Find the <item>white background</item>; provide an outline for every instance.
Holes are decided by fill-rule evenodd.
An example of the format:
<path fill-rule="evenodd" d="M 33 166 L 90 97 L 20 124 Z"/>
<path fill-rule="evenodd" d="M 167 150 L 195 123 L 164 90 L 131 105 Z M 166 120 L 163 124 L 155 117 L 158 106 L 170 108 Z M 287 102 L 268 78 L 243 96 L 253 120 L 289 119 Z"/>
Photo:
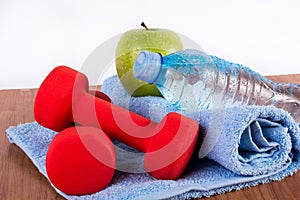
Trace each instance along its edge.
<path fill-rule="evenodd" d="M 108 39 L 133 28 L 140 28 L 140 23 L 144 20 L 149 27 L 158 28 L 166 28 L 182 34 L 194 40 L 209 54 L 242 64 L 264 75 L 300 73 L 300 0 L 269 0 L 261 1 L 257 0 L 247 1 L 229 0 L 225 1 L 209 0 L 205 1 L 195 0 L 178 1 L 174 0 L 153 0 L 149 1 L 135 0 L 87 0 L 83 1 L 67 0 L 54 0 L 50 1 L 32 0 L 0 0 L 0 89 L 37 87 L 45 77 L 55 66 L 63 64 L 78 70 L 92 51 Z"/>

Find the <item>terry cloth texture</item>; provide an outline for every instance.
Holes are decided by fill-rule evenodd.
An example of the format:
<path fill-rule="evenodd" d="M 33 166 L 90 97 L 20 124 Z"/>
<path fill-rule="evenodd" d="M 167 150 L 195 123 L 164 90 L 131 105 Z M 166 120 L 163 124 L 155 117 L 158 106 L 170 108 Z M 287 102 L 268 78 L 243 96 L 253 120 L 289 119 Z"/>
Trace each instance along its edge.
<path fill-rule="evenodd" d="M 238 106 L 230 108 L 215 110 L 207 110 L 200 113 L 196 120 L 197 120 L 201 128 L 201 136 L 203 140 L 202 146 L 199 150 L 199 158 L 207 157 L 217 162 L 228 169 L 238 174 L 245 175 L 256 175 L 267 174 L 288 165 L 292 162 L 293 156 L 291 152 L 293 148 L 299 149 L 299 129 L 297 125 L 289 114 L 283 110 L 270 106 Z M 143 97 L 133 98 L 126 92 L 117 77 L 113 76 L 105 80 L 101 90 L 109 96 L 114 104 L 118 105 L 158 122 L 168 113 L 176 111 L 181 112 L 174 106 L 173 106 L 163 98 L 159 97 Z"/>
<path fill-rule="evenodd" d="M 141 170 L 142 166 L 141 160 L 134 157 L 134 153 L 140 153 L 116 141 L 118 166 L 112 181 L 105 189 L 91 195 L 75 196 L 67 195 L 55 188 L 59 194 L 69 199 L 183 199 L 204 197 L 249 187 L 276 180 L 280 180 L 295 173 L 300 167 L 300 136 L 299 127 L 288 113 L 272 106 L 239 106 L 222 110 L 204 111 L 196 118 L 200 126 L 200 136 L 202 144 L 197 150 L 198 155 L 193 157 L 184 174 L 177 180 L 157 180 Z M 147 97 L 131 98 L 122 87 L 116 75 L 105 80 L 101 90 L 109 96 L 114 104 L 118 105 L 158 122 L 169 112 L 181 112 L 161 97 Z M 46 177 L 45 160 L 47 149 L 56 132 L 50 130 L 41 126 L 37 122 L 32 122 L 13 127 L 9 127 L 6 132 L 10 142 L 19 146 L 28 156 L 42 174 Z M 134 152 L 130 156 L 127 152 Z"/>
<path fill-rule="evenodd" d="M 146 173 L 132 173 L 117 171 L 109 186 L 103 190 L 91 195 L 75 196 L 69 196 L 56 189 L 58 193 L 68 199 L 159 199 L 164 198 L 181 199 L 208 196 L 240 189 L 275 180 L 280 180 L 296 172 L 300 166 L 300 140 L 299 129 L 289 114 L 282 110 L 274 107 L 250 106 L 242 106 L 224 110 L 203 112 L 198 119 L 201 127 L 201 137 L 204 138 L 199 154 L 206 157 L 201 159 L 194 157 L 180 179 L 176 180 L 157 180 Z M 43 175 L 47 177 L 45 169 L 45 158 L 48 146 L 57 133 L 41 126 L 35 122 L 7 128 L 7 135 L 11 143 L 18 145 L 28 156 Z M 159 121 L 167 112 L 177 110 L 162 98 L 158 97 L 142 97 L 140 98 L 130 98 L 130 109 L 145 116 Z M 115 76 L 106 80 L 102 88 L 103 91 L 110 91 L 109 95 L 115 104 L 121 96 L 111 94 L 126 94 Z M 117 156 L 120 169 L 134 168 L 131 161 L 125 156 Z M 214 118 L 222 115 L 223 127 L 216 127 L 219 123 L 210 123 L 218 121 Z M 129 147 L 115 143 L 122 149 L 133 151 Z M 135 170 L 141 172 L 139 162 Z M 154 105 L 156 112 L 150 112 Z M 216 134 L 209 138 L 208 134 Z M 214 133 L 220 130 L 220 134 Z M 157 105 L 161 106 L 157 110 Z"/>

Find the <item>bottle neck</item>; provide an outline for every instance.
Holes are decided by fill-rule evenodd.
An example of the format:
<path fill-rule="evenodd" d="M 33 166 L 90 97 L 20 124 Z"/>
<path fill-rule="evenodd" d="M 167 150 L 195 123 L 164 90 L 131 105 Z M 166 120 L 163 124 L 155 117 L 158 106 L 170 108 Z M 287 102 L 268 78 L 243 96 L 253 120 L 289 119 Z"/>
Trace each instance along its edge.
<path fill-rule="evenodd" d="M 162 65 L 162 59 L 163 61 L 161 54 L 148 51 L 141 51 L 137 56 L 134 65 L 134 74 L 136 78 L 144 81 L 150 84 L 154 83 L 157 79 L 161 71 Z"/>

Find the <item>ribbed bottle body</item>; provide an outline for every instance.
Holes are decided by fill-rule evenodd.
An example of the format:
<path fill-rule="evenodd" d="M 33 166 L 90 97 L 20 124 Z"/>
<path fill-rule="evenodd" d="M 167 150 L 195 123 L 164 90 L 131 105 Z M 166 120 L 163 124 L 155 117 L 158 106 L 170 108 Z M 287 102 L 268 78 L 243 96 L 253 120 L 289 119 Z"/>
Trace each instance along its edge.
<path fill-rule="evenodd" d="M 287 110 L 295 119 L 298 123 L 300 120 L 300 89 L 299 85 L 291 84 L 281 84 L 273 82 L 246 67 L 219 59 L 215 57 L 211 57 L 201 51 L 188 49 L 168 55 L 163 58 L 162 67 L 161 71 L 155 83 L 158 88 L 166 99 L 180 109 L 186 115 L 193 117 L 203 109 L 215 109 L 238 105 L 272 105 Z"/>

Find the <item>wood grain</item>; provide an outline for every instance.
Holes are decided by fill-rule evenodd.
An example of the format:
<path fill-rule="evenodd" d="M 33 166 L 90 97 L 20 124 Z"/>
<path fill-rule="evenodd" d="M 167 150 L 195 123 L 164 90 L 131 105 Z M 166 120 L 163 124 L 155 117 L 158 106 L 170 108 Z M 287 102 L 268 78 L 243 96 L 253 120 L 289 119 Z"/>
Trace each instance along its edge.
<path fill-rule="evenodd" d="M 34 121 L 33 110 L 33 103 L 36 89 L 26 89 L 24 90 L 1 90 L 0 93 L 0 151 L 0 199 L 6 200 L 7 199 L 11 200 L 22 199 L 63 199 L 51 187 L 49 183 L 45 177 L 41 175 L 37 169 L 23 151 L 15 145 L 10 144 L 6 136 L 5 131 L 9 126 L 16 125 L 23 123 Z"/>
<path fill-rule="evenodd" d="M 23 151 L 14 144 L 10 144 L 6 136 L 5 130 L 10 126 L 14 126 L 23 123 L 34 121 L 33 110 L 33 105 L 35 94 L 38 89 L 20 89 L 16 90 L 0 90 L 0 166 L 0 200 L 31 199 L 31 200 L 40 199 L 64 199 L 58 195 L 44 176 L 40 174 L 37 169 Z M 278 200 L 285 199 L 294 200 L 299 199 L 300 193 L 299 187 L 300 185 L 300 173 L 299 171 L 292 176 L 286 178 L 282 181 L 259 185 L 251 188 L 213 196 L 207 199 L 218 200 L 244 199 L 248 200 L 259 199 L 271 200 L 278 199 Z M 300 74 L 294 74 L 292 75 L 270 76 L 268 77 L 271 79 L 278 82 L 288 82 L 300 84 Z"/>

